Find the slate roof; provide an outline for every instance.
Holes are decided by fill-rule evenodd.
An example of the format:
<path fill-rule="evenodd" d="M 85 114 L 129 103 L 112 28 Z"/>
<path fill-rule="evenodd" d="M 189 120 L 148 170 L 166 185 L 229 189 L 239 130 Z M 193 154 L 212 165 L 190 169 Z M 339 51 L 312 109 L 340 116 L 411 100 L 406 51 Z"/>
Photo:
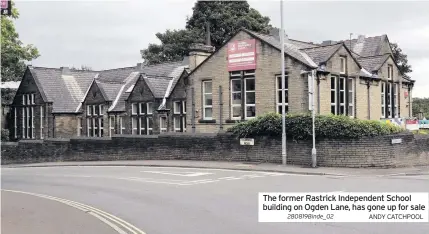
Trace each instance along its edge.
<path fill-rule="evenodd" d="M 164 98 L 166 94 L 167 88 L 169 85 L 169 83 L 174 79 L 171 77 L 160 77 L 144 76 L 143 78 L 149 87 L 153 94 L 155 98 Z"/>
<path fill-rule="evenodd" d="M 65 113 L 74 112 L 81 101 L 89 85 L 91 84 L 96 72 L 88 71 L 76 71 L 72 70 L 63 74 L 61 68 L 32 67 L 30 70 L 37 81 L 41 86 L 43 91 L 46 96 L 48 102 L 53 102 L 53 113 Z"/>
<path fill-rule="evenodd" d="M 357 59 L 362 66 L 369 72 L 378 71 L 380 68 L 390 56 L 390 54 L 386 54 L 384 55 L 375 56 L 365 57 L 361 57 Z"/>
<path fill-rule="evenodd" d="M 289 43 L 290 43 L 296 46 L 300 49 L 304 49 L 309 48 L 321 46 L 320 44 L 316 44 L 311 42 L 306 42 L 292 39 L 288 39 Z"/>
<path fill-rule="evenodd" d="M 345 40 L 344 42 L 346 46 L 354 52 L 358 54 L 363 57 L 381 55 L 382 45 L 387 36 L 385 35 L 380 35 L 382 36 L 369 37 L 365 37 L 362 42 L 358 43 L 358 39 L 352 39 L 351 42 L 351 49 L 350 46 L 350 40 Z"/>
<path fill-rule="evenodd" d="M 332 55 L 341 47 L 342 47 L 342 43 L 336 43 L 338 44 L 331 45 L 321 46 L 304 49 L 301 49 L 318 65 L 327 62 Z"/>
<path fill-rule="evenodd" d="M 302 63 L 310 67 L 315 68 L 318 66 L 314 63 L 308 55 L 300 51 L 300 48 L 287 40 L 285 40 L 285 46 L 284 44 L 285 54 L 286 54 L 296 59 Z M 278 37 L 258 33 L 245 29 L 243 29 L 243 30 L 257 38 L 271 45 L 280 50 L 281 50 L 281 43 L 278 39 Z"/>

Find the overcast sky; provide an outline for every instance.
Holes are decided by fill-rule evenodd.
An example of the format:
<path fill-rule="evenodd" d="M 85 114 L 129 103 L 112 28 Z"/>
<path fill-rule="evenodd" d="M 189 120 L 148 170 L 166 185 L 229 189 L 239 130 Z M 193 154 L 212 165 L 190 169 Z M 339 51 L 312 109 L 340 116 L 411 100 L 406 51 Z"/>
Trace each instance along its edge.
<path fill-rule="evenodd" d="M 57 67 L 64 66 L 89 66 L 96 70 L 128 66 L 132 66 L 141 61 L 140 51 L 150 43 L 158 43 L 155 33 L 171 29 L 184 28 L 187 16 L 191 15 L 195 0 L 86 1 L 23 1 L 17 0 L 16 5 L 20 13 L 20 18 L 15 22 L 22 41 L 26 44 L 30 43 L 37 46 L 41 56 L 31 63 L 35 66 Z M 360 34 L 368 36 L 387 34 L 391 42 L 397 42 L 408 56 L 413 72 L 411 76 L 416 82 L 413 97 L 429 97 L 429 2 L 337 2 L 298 2 L 284 1 L 285 28 L 290 38 L 301 40 L 317 42 L 330 39 L 335 40 L 349 39 L 349 33 L 353 33 L 355 38 Z M 280 14 L 279 1 L 249 1 L 250 5 L 262 14 L 271 18 L 271 24 L 280 28 Z"/>

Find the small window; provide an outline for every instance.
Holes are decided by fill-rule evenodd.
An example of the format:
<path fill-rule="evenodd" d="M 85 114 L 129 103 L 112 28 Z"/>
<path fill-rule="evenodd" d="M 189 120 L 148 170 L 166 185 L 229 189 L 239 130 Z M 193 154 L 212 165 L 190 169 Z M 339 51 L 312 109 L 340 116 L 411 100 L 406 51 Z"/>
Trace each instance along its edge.
<path fill-rule="evenodd" d="M 277 76 L 277 113 L 283 114 L 282 113 L 282 78 L 281 76 Z M 288 76 L 285 76 L 285 113 L 288 113 Z"/>
<path fill-rule="evenodd" d="M 144 117 L 140 117 L 139 120 L 139 124 L 140 128 L 138 129 L 140 129 L 139 134 L 141 135 L 145 135 L 145 119 Z"/>
<path fill-rule="evenodd" d="M 96 105 L 92 105 L 93 112 L 91 113 L 95 116 L 97 116 L 99 111 L 99 107 L 98 109 Z"/>
<path fill-rule="evenodd" d="M 388 65 L 388 79 L 393 79 L 393 66 L 392 65 Z"/>
<path fill-rule="evenodd" d="M 148 117 L 146 118 L 147 124 L 147 133 L 148 135 L 152 135 L 153 133 L 153 119 L 152 117 Z"/>
<path fill-rule="evenodd" d="M 123 134 L 125 129 L 124 123 L 123 122 L 123 118 L 125 118 L 121 116 L 120 119 L 120 134 Z"/>
<path fill-rule="evenodd" d="M 25 105 L 26 103 L 26 96 L 27 95 L 23 94 L 22 99 L 22 105 Z"/>
<path fill-rule="evenodd" d="M 99 105 L 99 115 L 102 116 L 103 116 L 104 112 L 104 105 Z"/>
<path fill-rule="evenodd" d="M 212 108 L 213 110 L 212 101 L 212 81 L 204 81 L 203 84 L 203 119 L 210 120 L 212 119 Z"/>
<path fill-rule="evenodd" d="M 25 104 L 30 105 L 31 103 L 31 95 L 29 94 L 26 95 L 27 99 L 27 103 Z"/>
<path fill-rule="evenodd" d="M 232 115 L 232 119 L 239 119 L 241 118 L 242 102 L 241 83 L 241 79 L 231 79 L 231 106 L 232 110 L 231 111 Z"/>
<path fill-rule="evenodd" d="M 43 106 L 40 106 L 40 138 L 43 139 L 43 135 L 44 121 L 44 110 Z"/>
<path fill-rule="evenodd" d="M 137 115 L 137 111 L 138 107 L 137 105 L 139 104 L 135 103 L 132 103 L 132 115 Z"/>
<path fill-rule="evenodd" d="M 32 102 L 30 103 L 35 104 L 35 94 L 31 94 L 31 100 Z"/>
<path fill-rule="evenodd" d="M 255 82 L 255 78 L 245 78 L 245 118 L 247 119 L 256 117 L 256 111 L 255 107 L 256 101 Z"/>
<path fill-rule="evenodd" d="M 139 114 L 142 115 L 146 114 L 146 104 L 144 103 L 139 103 Z"/>
<path fill-rule="evenodd" d="M 147 114 L 153 114 L 153 104 L 154 103 L 151 102 L 147 103 Z"/>
<path fill-rule="evenodd" d="M 92 131 L 92 121 L 91 119 L 87 119 L 87 135 L 88 137 L 92 136 L 93 132 Z"/>
<path fill-rule="evenodd" d="M 109 119 L 109 124 L 110 128 L 109 135 L 110 137 L 115 134 L 115 116 L 110 116 Z"/>
<path fill-rule="evenodd" d="M 352 117 L 354 117 L 354 80 L 352 78 L 348 78 L 348 115 Z"/>
<path fill-rule="evenodd" d="M 138 123 L 137 117 L 132 117 L 132 133 L 133 135 L 137 135 L 137 121 Z"/>
<path fill-rule="evenodd" d="M 181 110 L 181 103 L 180 101 L 176 101 L 174 102 L 173 113 L 175 114 L 179 114 L 181 113 L 180 108 Z"/>
<path fill-rule="evenodd" d="M 17 136 L 17 109 L 15 106 L 14 111 L 14 137 L 16 140 Z"/>
<path fill-rule="evenodd" d="M 341 72 L 342 74 L 346 73 L 346 57 L 340 57 L 340 64 Z"/>
<path fill-rule="evenodd" d="M 89 105 L 87 105 L 87 116 L 91 116 L 92 114 L 92 107 Z"/>
<path fill-rule="evenodd" d="M 77 126 L 78 124 L 77 131 L 77 136 L 81 136 L 82 134 L 82 119 L 83 118 L 79 117 L 77 119 Z"/>
<path fill-rule="evenodd" d="M 186 101 L 182 101 L 182 104 L 183 114 L 186 114 Z"/>
<path fill-rule="evenodd" d="M 161 116 L 159 122 L 160 120 L 160 132 L 167 132 L 167 117 L 165 116 Z"/>
<path fill-rule="evenodd" d="M 180 124 L 181 120 L 182 119 L 178 116 L 174 117 L 174 131 L 176 132 L 180 132 L 181 130 Z"/>

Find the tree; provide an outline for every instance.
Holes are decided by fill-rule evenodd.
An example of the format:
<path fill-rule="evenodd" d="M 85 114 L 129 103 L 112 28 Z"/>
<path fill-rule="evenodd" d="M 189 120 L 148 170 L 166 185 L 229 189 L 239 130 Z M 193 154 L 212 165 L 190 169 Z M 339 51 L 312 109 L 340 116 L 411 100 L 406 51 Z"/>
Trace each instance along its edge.
<path fill-rule="evenodd" d="M 70 70 L 83 71 L 92 71 L 94 70 L 90 67 L 85 65 L 81 65 L 81 66 L 80 68 L 76 67 L 74 67 L 74 66 L 70 68 Z"/>
<path fill-rule="evenodd" d="M 26 66 L 25 62 L 30 61 L 38 57 L 39 55 L 37 48 L 32 45 L 24 45 L 19 39 L 19 34 L 16 32 L 13 20 L 18 18 L 19 16 L 18 10 L 12 5 L 12 16 L 1 16 L 1 73 L 2 81 L 20 81 L 25 71 Z"/>
<path fill-rule="evenodd" d="M 149 44 L 148 48 L 141 50 L 142 57 L 146 63 L 153 64 L 171 61 L 178 61 L 188 55 L 190 45 L 194 43 L 201 43 L 205 42 L 207 24 L 209 25 L 211 36 L 211 44 L 217 49 L 222 45 L 242 27 L 246 28 L 250 30 L 262 33 L 268 33 L 271 28 L 269 17 L 264 17 L 256 10 L 250 7 L 246 1 L 197 1 L 193 8 L 193 13 L 191 17 L 187 19 L 186 28 L 178 30 L 167 30 L 163 33 L 157 33 L 156 37 L 161 41 L 161 45 L 155 44 Z"/>
<path fill-rule="evenodd" d="M 390 43 L 392 49 L 393 55 L 393 57 L 397 64 L 400 71 L 406 78 L 410 78 L 410 76 L 408 76 L 408 73 L 412 72 L 411 65 L 408 64 L 408 60 L 407 55 L 403 53 L 402 49 L 399 47 L 397 43 Z"/>
<path fill-rule="evenodd" d="M 424 114 L 422 115 L 428 119 L 429 119 L 429 98 L 413 98 L 413 103 L 412 107 L 413 115 L 416 116 L 421 112 Z"/>

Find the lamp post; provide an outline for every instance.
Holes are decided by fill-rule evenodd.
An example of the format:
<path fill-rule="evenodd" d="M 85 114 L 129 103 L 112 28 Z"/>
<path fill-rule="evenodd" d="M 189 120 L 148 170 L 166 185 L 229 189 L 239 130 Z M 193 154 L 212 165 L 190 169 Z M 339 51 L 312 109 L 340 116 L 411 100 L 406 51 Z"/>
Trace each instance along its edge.
<path fill-rule="evenodd" d="M 285 69 L 284 42 L 284 37 L 285 33 L 284 33 L 283 12 L 283 0 L 281 0 L 280 4 L 281 16 L 281 28 L 280 32 L 281 46 L 281 71 L 282 101 L 282 164 L 285 165 L 287 164 L 286 140 L 286 133 L 285 112 Z"/>

